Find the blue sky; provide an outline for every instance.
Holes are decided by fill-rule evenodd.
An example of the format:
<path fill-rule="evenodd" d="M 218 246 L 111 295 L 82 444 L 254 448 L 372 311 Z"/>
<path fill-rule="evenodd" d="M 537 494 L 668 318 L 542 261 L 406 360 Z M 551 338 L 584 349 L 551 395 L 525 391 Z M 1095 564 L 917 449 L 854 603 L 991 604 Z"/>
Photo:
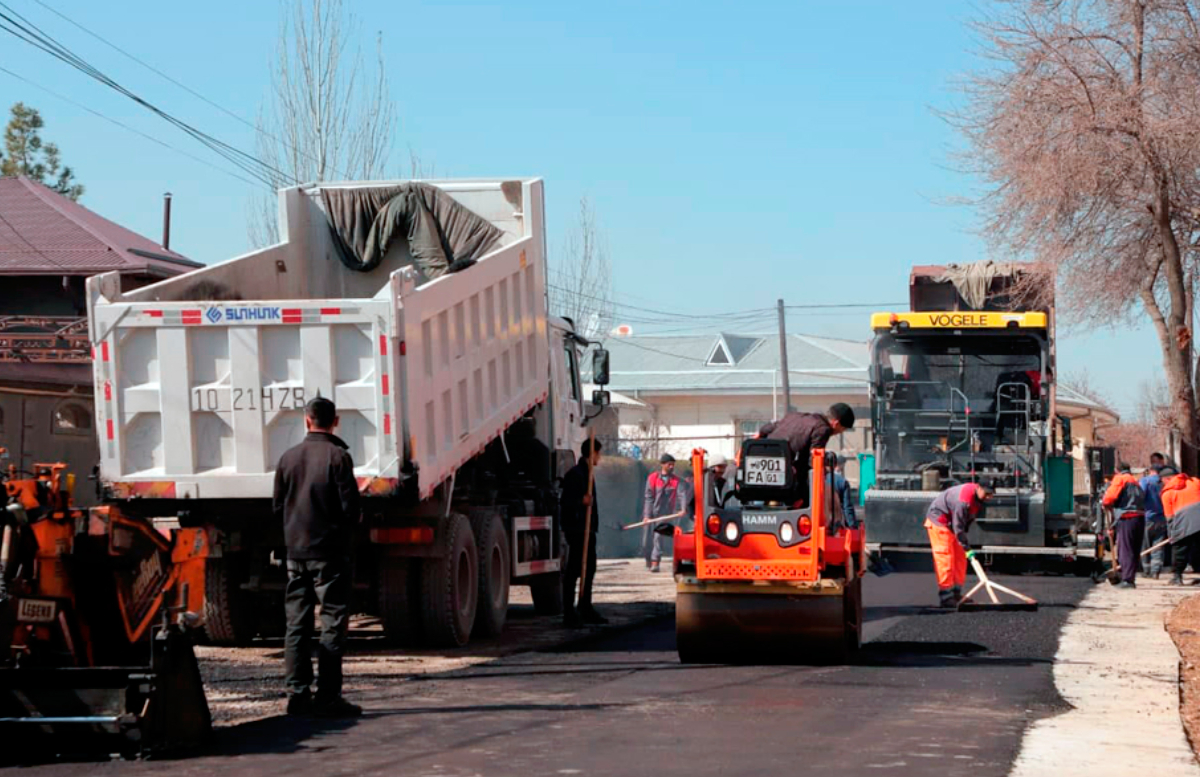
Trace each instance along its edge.
<path fill-rule="evenodd" d="M 955 2 L 742 2 L 472 3 L 351 0 L 367 47 L 380 30 L 400 119 L 393 156 L 396 177 L 406 176 L 410 147 L 442 177 L 542 175 L 546 180 L 550 246 L 560 247 L 582 196 L 591 198 L 608 241 L 617 302 L 695 314 L 768 307 L 780 296 L 790 304 L 905 302 L 909 266 L 985 258 L 972 209 L 943 203 L 972 192 L 976 182 L 951 170 L 947 155 L 959 139 L 933 111 L 954 105 L 954 77 L 977 64 L 966 28 L 969 5 Z M 87 188 L 83 203 L 111 219 L 157 239 L 161 230 L 161 193 L 175 194 L 172 248 L 203 262 L 221 261 L 247 250 L 246 211 L 254 187 L 165 149 L 0 72 L 0 106 L 22 100 L 42 110 L 46 139 L 56 142 Z M 253 118 L 268 87 L 268 64 L 284 5 L 268 0 L 192 4 L 123 0 L 119 3 L 44 0 L 48 4 L 243 117 Z M 253 150 L 252 130 L 138 66 L 30 0 L 8 0 L 18 11 L 122 83 L 173 113 L 239 148 Z M 1141 381 L 1161 373 L 1157 343 L 1149 326 L 1118 331 L 1087 326 L 1068 333 L 1060 342 L 1060 375 L 1088 372 L 1094 385 L 1128 412 Z M 133 103 L 25 44 L 0 33 L 1 66 L 199 157 L 220 161 L 198 144 Z M 868 339 L 868 310 L 789 316 L 789 331 Z"/>

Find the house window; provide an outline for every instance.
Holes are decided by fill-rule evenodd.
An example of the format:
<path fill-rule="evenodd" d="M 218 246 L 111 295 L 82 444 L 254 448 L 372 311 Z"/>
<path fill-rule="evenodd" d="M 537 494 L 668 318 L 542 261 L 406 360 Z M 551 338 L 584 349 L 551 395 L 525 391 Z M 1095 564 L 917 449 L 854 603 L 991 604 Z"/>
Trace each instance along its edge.
<path fill-rule="evenodd" d="M 92 430 L 92 417 L 90 409 L 84 404 L 76 401 L 67 401 L 60 404 L 55 408 L 52 423 L 52 429 L 55 434 L 70 435 L 89 435 Z"/>

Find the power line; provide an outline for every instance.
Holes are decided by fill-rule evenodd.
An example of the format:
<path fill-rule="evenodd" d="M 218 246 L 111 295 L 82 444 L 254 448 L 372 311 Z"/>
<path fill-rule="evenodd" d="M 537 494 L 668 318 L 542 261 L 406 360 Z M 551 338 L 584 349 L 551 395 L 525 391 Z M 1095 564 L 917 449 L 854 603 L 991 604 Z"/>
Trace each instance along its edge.
<path fill-rule="evenodd" d="M 227 175 L 254 186 L 259 186 L 258 182 L 229 171 L 201 158 L 167 143 L 97 111 L 16 73 L 0 65 L 0 71 L 26 84 L 42 91 L 52 96 L 150 141 Z"/>
<path fill-rule="evenodd" d="M 244 125 L 279 143 L 312 161 L 320 161 L 318 158 L 286 140 L 278 137 L 233 111 L 219 104 L 159 69 L 134 55 L 119 46 L 67 16 L 41 0 L 33 0 L 40 6 L 139 65 Z M 337 173 L 347 179 L 353 178 L 354 176 L 336 168 L 332 168 Z"/>
<path fill-rule="evenodd" d="M 291 177 L 264 161 L 208 134 L 159 108 L 109 77 L 46 33 L 5 3 L 0 2 L 0 8 L 7 10 L 8 14 L 0 12 L 0 29 L 36 48 L 45 52 L 141 105 L 191 136 L 225 158 L 248 174 L 272 188 L 276 187 L 278 183 Z"/>

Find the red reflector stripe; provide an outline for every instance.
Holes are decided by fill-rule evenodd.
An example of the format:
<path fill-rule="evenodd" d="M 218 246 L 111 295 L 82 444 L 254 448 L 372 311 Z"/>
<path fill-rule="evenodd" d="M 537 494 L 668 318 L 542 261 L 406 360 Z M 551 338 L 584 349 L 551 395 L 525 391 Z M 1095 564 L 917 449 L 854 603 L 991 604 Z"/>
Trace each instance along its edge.
<path fill-rule="evenodd" d="M 110 360 L 109 351 L 109 346 L 107 341 L 103 341 L 101 345 L 102 359 L 104 362 L 108 362 Z"/>
<path fill-rule="evenodd" d="M 185 319 L 194 318 L 199 319 L 202 315 L 201 311 L 190 310 L 186 310 L 181 312 L 181 318 Z"/>
<path fill-rule="evenodd" d="M 387 335 L 380 335 L 379 339 L 380 343 L 380 351 L 381 355 L 386 356 L 388 355 Z"/>
<path fill-rule="evenodd" d="M 383 395 L 389 395 L 389 377 L 386 373 L 381 376 L 381 390 Z"/>
<path fill-rule="evenodd" d="M 292 316 L 284 315 L 282 318 L 283 323 L 302 323 L 302 317 L 298 315 Z"/>
<path fill-rule="evenodd" d="M 114 423 L 112 419 L 108 419 L 106 422 L 106 427 L 107 439 L 111 441 L 114 439 Z"/>
<path fill-rule="evenodd" d="M 280 313 L 284 316 L 299 316 L 303 314 L 303 310 L 295 308 L 291 308 L 287 309 L 283 309 Z"/>
<path fill-rule="evenodd" d="M 151 317 L 162 318 L 163 314 L 162 310 L 149 310 L 145 313 Z"/>
<path fill-rule="evenodd" d="M 384 421 L 383 425 L 385 434 L 390 434 L 391 432 L 390 426 L 391 428 L 390 414 L 384 413 Z"/>
<path fill-rule="evenodd" d="M 339 308 L 320 308 L 320 315 L 341 315 L 341 309 Z"/>
<path fill-rule="evenodd" d="M 434 530 L 430 527 L 415 527 L 413 528 L 373 528 L 370 532 L 371 541 L 376 544 L 431 544 L 434 539 Z"/>
<path fill-rule="evenodd" d="M 406 341 L 401 341 L 399 345 L 399 354 L 402 356 L 406 356 Z"/>
<path fill-rule="evenodd" d="M 107 380 L 104 385 L 104 396 L 106 401 L 111 401 L 112 397 L 111 383 Z"/>

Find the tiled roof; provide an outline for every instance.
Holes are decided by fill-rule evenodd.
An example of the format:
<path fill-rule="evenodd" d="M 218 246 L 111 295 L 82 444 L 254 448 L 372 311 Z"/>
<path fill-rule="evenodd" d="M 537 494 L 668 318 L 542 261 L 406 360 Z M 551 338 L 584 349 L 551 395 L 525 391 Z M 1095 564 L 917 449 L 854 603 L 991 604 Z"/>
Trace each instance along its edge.
<path fill-rule="evenodd" d="M 102 217 L 77 203 L 24 176 L 0 178 L 0 274 L 89 275 L 101 272 L 118 271 L 125 274 L 163 276 L 179 274 L 202 266 Z"/>

